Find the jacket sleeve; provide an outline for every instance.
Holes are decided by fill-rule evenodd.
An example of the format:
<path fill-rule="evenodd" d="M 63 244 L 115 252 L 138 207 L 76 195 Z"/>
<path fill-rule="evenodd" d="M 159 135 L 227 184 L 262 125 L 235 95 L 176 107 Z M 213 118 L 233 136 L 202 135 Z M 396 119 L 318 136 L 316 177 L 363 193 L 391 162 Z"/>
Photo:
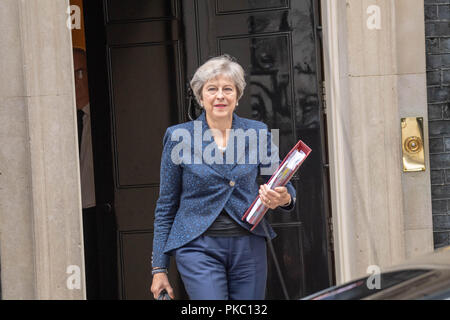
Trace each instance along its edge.
<path fill-rule="evenodd" d="M 277 146 L 273 141 L 271 133 L 265 126 L 265 128 L 267 131 L 267 148 L 262 148 L 267 150 L 267 152 L 263 152 L 266 150 L 262 150 L 261 158 L 261 162 L 259 168 L 259 172 L 264 181 L 267 182 L 278 167 L 281 163 L 279 156 L 279 150 Z M 291 197 L 291 203 L 287 206 L 280 206 L 277 208 L 287 212 L 293 211 L 296 201 L 296 191 L 292 183 L 289 181 L 286 185 L 287 190 Z"/>
<path fill-rule="evenodd" d="M 176 213 L 179 207 L 181 190 L 181 181 L 182 169 L 179 164 L 174 163 L 171 156 L 172 150 L 176 142 L 171 141 L 171 132 L 167 128 L 163 141 L 163 150 L 161 158 L 160 175 L 160 186 L 159 197 L 156 203 L 154 226 L 153 251 L 152 256 L 152 267 L 168 268 L 170 257 L 163 253 Z"/>

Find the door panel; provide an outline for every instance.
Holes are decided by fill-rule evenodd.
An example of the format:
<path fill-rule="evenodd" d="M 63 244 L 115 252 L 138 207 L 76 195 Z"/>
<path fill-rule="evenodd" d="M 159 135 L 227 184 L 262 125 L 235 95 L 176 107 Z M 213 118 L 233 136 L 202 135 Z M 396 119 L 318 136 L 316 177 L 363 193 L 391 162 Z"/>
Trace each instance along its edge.
<path fill-rule="evenodd" d="M 124 22 L 128 21 L 133 22 L 141 20 L 159 20 L 176 18 L 177 14 L 176 15 L 177 8 L 176 1 L 172 0 L 129 0 L 125 1 L 121 0 L 105 0 L 107 23 Z"/>
<path fill-rule="evenodd" d="M 175 43 L 147 43 L 147 44 L 116 46 L 110 47 L 110 59 L 111 89 L 114 126 L 114 151 L 117 174 L 117 182 L 120 187 L 159 185 L 159 173 L 155 168 L 159 167 L 162 144 L 156 144 L 156 139 L 163 136 L 168 124 L 172 124 L 178 109 L 176 90 L 177 89 L 176 64 L 172 64 L 178 48 Z"/>
<path fill-rule="evenodd" d="M 273 244 L 277 259 L 281 270 L 288 294 L 290 299 L 295 299 L 304 296 L 305 286 L 305 278 L 303 246 L 302 240 L 303 236 L 303 225 L 300 223 L 284 223 L 276 224 L 272 223 L 272 227 L 278 235 Z M 274 264 L 272 254 L 268 251 L 268 280 L 266 292 L 266 299 L 283 299 L 284 295 Z"/>
<path fill-rule="evenodd" d="M 156 187 L 131 188 L 122 188 L 115 196 L 115 208 L 118 225 L 120 226 L 120 230 L 124 231 L 137 230 L 152 230 L 153 228 L 154 217 L 153 213 L 155 208 L 156 202 L 159 196 L 159 189 L 157 185 Z M 138 202 L 139 206 L 136 205 Z"/>
<path fill-rule="evenodd" d="M 153 232 L 149 231 L 135 230 L 133 231 L 121 231 L 119 237 L 120 259 L 121 263 L 120 270 L 120 281 L 123 285 L 122 290 L 122 299 L 135 300 L 150 299 L 152 298 L 149 290 L 152 279 L 150 262 L 149 258 L 149 254 L 152 250 Z M 188 299 L 181 280 L 176 270 L 175 262 L 171 258 L 169 280 L 177 298 L 178 299 Z"/>
<path fill-rule="evenodd" d="M 217 1 L 217 15 L 224 14 L 235 13 L 252 12 L 262 10 L 283 9 L 288 8 L 289 0 L 272 0 L 252 1 L 248 1 L 230 0 L 232 1 L 224 0 Z"/>
<path fill-rule="evenodd" d="M 183 118 L 183 98 L 182 45 L 178 30 L 178 1 L 125 1 L 104 0 L 106 19 L 105 25 L 109 90 L 111 114 L 111 128 L 114 186 L 114 205 L 118 230 L 119 279 L 122 299 L 150 299 L 151 269 L 154 212 L 159 193 L 160 167 L 162 148 L 162 139 L 167 127 L 180 122 Z M 175 266 L 171 266 L 169 277 L 178 299 L 186 296 Z"/>

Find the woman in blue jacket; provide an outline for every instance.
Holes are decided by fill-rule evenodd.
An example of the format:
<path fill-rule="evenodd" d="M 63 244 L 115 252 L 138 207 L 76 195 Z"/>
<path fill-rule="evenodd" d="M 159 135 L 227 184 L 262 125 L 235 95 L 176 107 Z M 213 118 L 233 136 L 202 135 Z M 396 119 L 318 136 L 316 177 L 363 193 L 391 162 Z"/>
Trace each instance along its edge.
<path fill-rule="evenodd" d="M 153 278 L 151 290 L 155 298 L 165 289 L 173 299 L 174 295 L 167 276 L 170 254 L 175 256 L 177 267 L 190 299 L 231 299 L 235 300 L 264 299 L 267 274 L 266 241 L 262 223 L 266 224 L 271 239 L 276 235 L 264 219 L 252 232 L 252 225 L 241 219 L 258 194 L 264 205 L 272 209 L 279 207 L 289 212 L 294 209 L 296 192 L 291 183 L 271 190 L 265 185 L 257 186 L 257 175 L 263 175 L 268 180 L 279 163 L 278 150 L 272 142 L 270 133 L 265 123 L 239 117 L 234 112 L 246 84 L 242 67 L 225 54 L 209 60 L 197 69 L 190 84 L 197 101 L 203 108 L 203 112 L 196 120 L 169 127 L 164 135 L 160 174 L 160 192 L 155 211 L 152 269 Z"/>

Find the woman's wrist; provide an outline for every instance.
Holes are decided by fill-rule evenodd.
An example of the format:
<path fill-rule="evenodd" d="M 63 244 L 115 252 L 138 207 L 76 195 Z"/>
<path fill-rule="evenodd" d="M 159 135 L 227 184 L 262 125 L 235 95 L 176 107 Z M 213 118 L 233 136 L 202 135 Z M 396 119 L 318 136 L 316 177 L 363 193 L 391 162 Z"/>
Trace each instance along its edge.
<path fill-rule="evenodd" d="M 289 201 L 286 203 L 280 206 L 283 207 L 287 207 L 291 204 L 292 200 L 292 198 L 289 193 Z"/>

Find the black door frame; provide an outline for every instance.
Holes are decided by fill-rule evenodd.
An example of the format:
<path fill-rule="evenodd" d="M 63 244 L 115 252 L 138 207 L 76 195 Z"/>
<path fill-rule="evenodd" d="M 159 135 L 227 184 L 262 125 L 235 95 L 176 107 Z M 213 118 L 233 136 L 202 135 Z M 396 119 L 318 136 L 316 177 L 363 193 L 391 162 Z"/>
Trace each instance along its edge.
<path fill-rule="evenodd" d="M 322 175 L 324 190 L 324 208 L 327 221 L 326 231 L 327 243 L 329 279 L 331 286 L 336 284 L 335 262 L 334 249 L 334 242 L 332 228 L 331 189 L 330 182 L 329 159 L 328 141 L 327 122 L 326 104 L 325 95 L 325 77 L 323 65 L 324 65 L 323 29 L 322 25 L 321 6 L 321 0 L 314 0 L 313 2 L 314 6 L 316 42 L 317 72 L 318 86 L 321 97 L 319 100 L 320 108 L 321 136 L 322 156 L 323 154 L 322 165 L 323 166 Z"/>
<path fill-rule="evenodd" d="M 115 220 L 114 205 L 114 197 L 113 164 L 112 157 L 106 157 L 100 155 L 112 155 L 112 151 L 110 119 L 111 115 L 108 82 L 106 51 L 106 36 L 104 24 L 103 0 L 83 0 L 83 9 L 85 29 L 89 91 L 91 110 L 91 127 L 93 154 L 95 189 L 97 208 L 97 215 L 110 215 L 111 220 Z M 98 280 L 100 288 L 99 294 L 101 299 L 119 299 L 119 287 L 117 249 L 117 238 L 105 244 L 104 237 L 105 233 L 115 232 L 115 228 L 110 225 L 114 230 L 105 230 L 101 224 L 98 228 L 98 245 L 100 274 Z M 110 254 L 109 259 L 105 260 L 103 254 L 105 249 Z M 105 270 L 110 273 L 105 275 Z M 117 281 L 110 283 L 113 279 Z"/>

